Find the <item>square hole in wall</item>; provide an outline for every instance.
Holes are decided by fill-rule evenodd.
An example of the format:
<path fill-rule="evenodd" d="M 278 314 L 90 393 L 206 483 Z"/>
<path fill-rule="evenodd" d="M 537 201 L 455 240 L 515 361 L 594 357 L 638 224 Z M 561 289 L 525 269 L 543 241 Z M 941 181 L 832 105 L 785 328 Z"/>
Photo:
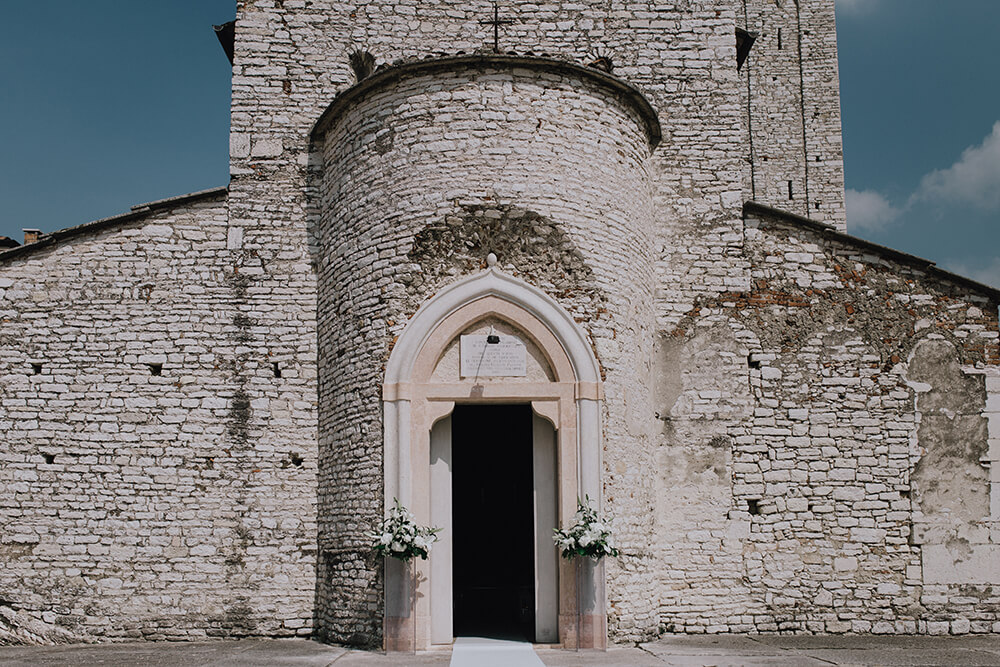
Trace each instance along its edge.
<path fill-rule="evenodd" d="M 150 363 L 148 365 L 151 375 L 156 376 L 160 376 L 162 373 L 163 365 L 158 363 Z"/>
<path fill-rule="evenodd" d="M 33 375 L 37 375 L 41 374 L 42 370 L 42 364 L 40 363 L 32 363 L 31 365 L 32 373 Z"/>

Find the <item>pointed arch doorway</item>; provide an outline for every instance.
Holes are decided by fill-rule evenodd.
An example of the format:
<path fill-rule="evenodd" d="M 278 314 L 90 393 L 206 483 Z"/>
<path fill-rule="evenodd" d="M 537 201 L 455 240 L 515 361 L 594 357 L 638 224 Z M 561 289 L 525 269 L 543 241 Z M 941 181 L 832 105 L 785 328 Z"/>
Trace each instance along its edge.
<path fill-rule="evenodd" d="M 383 389 L 385 504 L 397 498 L 414 512 L 418 522 L 445 528 L 428 561 L 418 561 L 415 613 L 387 616 L 384 641 L 388 650 L 409 650 L 452 642 L 457 594 L 474 606 L 501 592 L 475 589 L 519 589 L 496 605 L 525 612 L 520 621 L 540 642 L 556 640 L 565 647 L 605 648 L 606 642 L 603 568 L 583 568 L 580 574 L 570 560 L 554 558 L 550 523 L 566 524 L 575 512 L 577 497 L 601 498 L 600 402 L 603 393 L 598 366 L 588 341 L 570 316 L 545 293 L 492 267 L 443 290 L 419 309 L 395 344 L 387 366 Z M 455 543 L 456 536 L 468 541 L 469 525 L 455 527 L 454 492 L 471 484 L 467 478 L 455 485 L 452 454 L 469 455 L 472 450 L 487 461 L 510 463 L 513 474 L 531 480 L 531 529 L 517 539 L 522 554 L 531 551 L 532 585 L 527 587 L 524 570 L 492 584 L 472 563 L 454 561 L 469 545 Z M 473 337 L 488 331 L 524 346 L 523 374 L 488 375 L 462 367 L 462 335 Z M 473 409 L 521 406 L 531 418 L 529 445 L 520 447 L 488 440 L 482 419 L 454 440 L 454 427 Z M 501 504 L 526 505 L 525 495 L 507 492 L 490 494 Z M 482 549 L 504 549 L 503 536 L 483 532 Z M 385 588 L 397 587 L 401 570 L 387 569 Z"/>

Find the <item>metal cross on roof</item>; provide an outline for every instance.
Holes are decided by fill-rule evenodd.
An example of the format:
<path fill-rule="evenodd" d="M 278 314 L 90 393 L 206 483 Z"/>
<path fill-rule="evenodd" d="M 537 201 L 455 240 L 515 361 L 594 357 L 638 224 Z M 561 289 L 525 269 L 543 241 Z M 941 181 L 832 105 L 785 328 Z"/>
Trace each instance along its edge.
<path fill-rule="evenodd" d="M 494 1 L 493 4 L 493 20 L 481 21 L 480 24 L 485 25 L 492 25 L 494 32 L 494 44 L 493 49 L 495 53 L 499 53 L 499 25 L 511 25 L 515 21 L 507 19 L 501 20 L 499 17 L 498 2 Z"/>

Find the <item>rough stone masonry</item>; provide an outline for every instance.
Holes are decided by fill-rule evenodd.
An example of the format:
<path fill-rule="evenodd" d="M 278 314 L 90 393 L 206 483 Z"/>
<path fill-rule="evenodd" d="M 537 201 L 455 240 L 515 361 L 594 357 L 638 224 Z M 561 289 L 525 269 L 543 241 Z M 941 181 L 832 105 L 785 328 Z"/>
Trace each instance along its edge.
<path fill-rule="evenodd" d="M 123 215 L 60 230 L 0 254 L 0 643 L 307 635 L 363 647 L 382 643 L 382 574 L 365 534 L 384 511 L 382 377 L 392 346 L 418 308 L 440 290 L 485 268 L 486 253 L 496 252 L 503 270 L 554 298 L 588 338 L 603 375 L 601 484 L 624 555 L 607 564 L 608 625 L 612 641 L 642 641 L 666 632 L 1000 633 L 1000 365 L 998 291 L 846 234 L 833 0 L 501 3 L 500 53 L 494 52 L 490 2 L 240 0 L 237 10 L 232 78 L 231 181 L 227 187 L 142 205 Z M 744 63 L 737 64 L 736 30 L 758 35 Z"/>

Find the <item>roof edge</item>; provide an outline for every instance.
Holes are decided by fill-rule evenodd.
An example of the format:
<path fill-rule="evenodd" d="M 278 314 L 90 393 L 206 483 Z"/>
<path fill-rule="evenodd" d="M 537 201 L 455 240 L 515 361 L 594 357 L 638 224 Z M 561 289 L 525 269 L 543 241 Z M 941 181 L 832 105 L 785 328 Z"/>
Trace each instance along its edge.
<path fill-rule="evenodd" d="M 570 72 L 597 82 L 611 89 L 638 112 L 651 148 L 656 148 L 662 138 L 662 131 L 657 112 L 640 89 L 625 80 L 596 68 L 550 57 L 488 53 L 480 54 L 432 57 L 381 67 L 370 76 L 337 94 L 314 125 L 310 135 L 315 140 L 319 139 L 350 104 L 373 90 L 393 83 L 406 77 L 443 70 L 492 66 L 512 69 L 516 67 L 557 71 Z"/>
<path fill-rule="evenodd" d="M 0 263 L 57 245 L 66 240 L 80 236 L 94 233 L 115 225 L 139 220 L 151 214 L 183 205 L 228 195 L 228 187 L 218 187 L 136 205 L 128 212 L 66 228 L 45 234 L 36 242 L 23 245 L 0 252 Z"/>
<path fill-rule="evenodd" d="M 753 201 L 746 201 L 743 207 L 743 215 L 757 214 L 779 219 L 783 222 L 806 228 L 838 241 L 865 249 L 903 264 L 920 269 L 935 277 L 969 288 L 987 296 L 995 303 L 1000 303 L 1000 289 L 991 286 L 940 268 L 933 261 L 856 237 L 840 231 L 831 225 Z"/>

